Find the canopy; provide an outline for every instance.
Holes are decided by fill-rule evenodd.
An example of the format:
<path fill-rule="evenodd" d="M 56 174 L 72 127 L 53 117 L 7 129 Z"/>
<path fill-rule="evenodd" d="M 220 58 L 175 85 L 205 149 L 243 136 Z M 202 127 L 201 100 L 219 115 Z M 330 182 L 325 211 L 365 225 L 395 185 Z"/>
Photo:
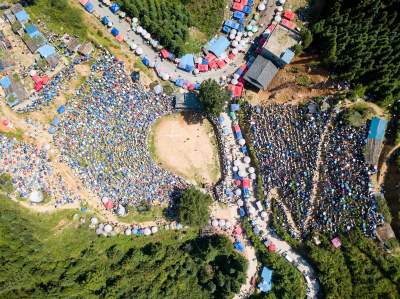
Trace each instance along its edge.
<path fill-rule="evenodd" d="M 29 200 L 34 203 L 39 203 L 43 201 L 44 197 L 43 198 L 43 193 L 40 191 L 34 190 L 36 191 L 31 192 L 31 194 L 29 196 Z"/>
<path fill-rule="evenodd" d="M 111 34 L 115 37 L 118 36 L 119 32 L 120 31 L 116 28 L 114 26 L 111 30 Z"/>
<path fill-rule="evenodd" d="M 224 53 L 229 46 L 230 44 L 229 40 L 224 36 L 219 36 L 219 37 L 215 39 L 215 38 L 208 42 L 207 46 L 206 44 L 206 49 L 218 57 L 222 55 L 222 53 Z"/>
<path fill-rule="evenodd" d="M 178 66 L 179 68 L 184 70 L 188 72 L 190 72 L 193 70 L 194 66 L 194 58 L 193 54 L 187 54 L 180 58 L 180 62 Z"/>
<path fill-rule="evenodd" d="M 118 12 L 120 8 L 118 4 L 117 3 L 113 3 L 110 8 L 110 9 L 114 14 Z"/>
<path fill-rule="evenodd" d="M 56 51 L 54 47 L 48 44 L 46 44 L 39 48 L 38 51 L 43 58 L 47 58 L 52 55 L 56 53 Z"/>
<path fill-rule="evenodd" d="M 105 25 L 107 25 L 110 21 L 108 17 L 106 16 L 105 15 L 102 19 L 102 23 Z"/>
<path fill-rule="evenodd" d="M 85 10 L 89 12 L 90 13 L 92 13 L 94 11 L 94 7 L 92 3 L 90 2 L 88 2 L 85 6 Z"/>
<path fill-rule="evenodd" d="M 65 112 L 65 107 L 66 106 L 62 105 L 58 107 L 57 112 L 59 114 L 61 114 Z"/>

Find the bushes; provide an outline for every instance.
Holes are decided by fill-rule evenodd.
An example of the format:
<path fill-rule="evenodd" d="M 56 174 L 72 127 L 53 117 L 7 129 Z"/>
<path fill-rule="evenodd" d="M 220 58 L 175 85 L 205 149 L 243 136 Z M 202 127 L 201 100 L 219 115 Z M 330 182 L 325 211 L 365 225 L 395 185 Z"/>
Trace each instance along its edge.
<path fill-rule="evenodd" d="M 225 102 L 229 101 L 229 97 L 228 93 L 225 88 L 221 87 L 214 79 L 209 79 L 202 82 L 200 87 L 199 94 L 199 100 L 203 105 L 206 112 L 211 114 L 217 116 L 222 112 L 225 105 Z"/>
<path fill-rule="evenodd" d="M 209 208 L 210 203 L 211 204 L 212 200 L 209 194 L 206 194 L 199 190 L 194 187 L 192 187 L 183 192 L 177 203 L 178 217 L 179 221 L 183 224 L 191 226 L 200 227 L 205 226 L 208 222 L 210 213 Z"/>

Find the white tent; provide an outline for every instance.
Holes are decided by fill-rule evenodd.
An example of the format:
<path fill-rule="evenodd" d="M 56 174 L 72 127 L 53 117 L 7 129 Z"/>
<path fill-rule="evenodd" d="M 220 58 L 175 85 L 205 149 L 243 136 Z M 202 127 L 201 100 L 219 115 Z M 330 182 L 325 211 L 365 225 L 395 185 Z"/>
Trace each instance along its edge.
<path fill-rule="evenodd" d="M 221 228 L 225 227 L 226 222 L 225 221 L 224 219 L 220 219 L 219 221 L 219 225 Z"/>
<path fill-rule="evenodd" d="M 150 228 L 145 228 L 143 232 L 144 234 L 144 235 L 148 236 L 152 233 L 151 232 Z"/>
<path fill-rule="evenodd" d="M 98 219 L 96 217 L 92 217 L 90 221 L 92 225 L 96 225 L 98 223 Z"/>
<path fill-rule="evenodd" d="M 235 190 L 235 195 L 240 196 L 242 194 L 242 190 L 238 188 L 238 189 Z"/>
<path fill-rule="evenodd" d="M 238 170 L 238 166 L 233 166 L 232 170 L 235 172 L 239 171 Z"/>
<path fill-rule="evenodd" d="M 156 85 L 154 88 L 154 92 L 157 94 L 161 94 L 163 91 L 163 89 L 161 85 Z"/>
<path fill-rule="evenodd" d="M 255 172 L 255 169 L 253 167 L 249 167 L 248 170 L 249 173 L 251 174 Z"/>
<path fill-rule="evenodd" d="M 149 66 L 150 68 L 154 68 L 155 66 L 155 61 L 154 60 L 150 60 L 149 62 Z"/>
<path fill-rule="evenodd" d="M 106 224 L 104 227 L 104 231 L 107 233 L 110 233 L 113 229 L 113 228 L 110 224 Z"/>
<path fill-rule="evenodd" d="M 96 234 L 99 235 L 103 234 L 104 233 L 103 229 L 99 228 L 96 229 Z"/>
<path fill-rule="evenodd" d="M 276 15 L 274 19 L 275 21 L 279 23 L 282 19 L 281 16 L 277 15 Z"/>
<path fill-rule="evenodd" d="M 126 214 L 126 210 L 124 206 L 120 205 L 119 205 L 117 210 L 117 214 L 120 216 L 125 216 Z"/>
<path fill-rule="evenodd" d="M 163 81 L 164 80 L 165 81 L 169 79 L 169 75 L 167 73 L 163 73 L 161 77 Z"/>
<path fill-rule="evenodd" d="M 40 191 L 36 190 L 32 192 L 31 193 L 29 196 L 29 200 L 34 203 L 38 203 L 42 202 L 44 198 L 43 197 L 43 193 Z"/>
<path fill-rule="evenodd" d="M 154 234 L 158 232 L 158 227 L 154 226 L 151 228 L 151 232 Z"/>
<path fill-rule="evenodd" d="M 251 173 L 250 176 L 250 177 L 253 181 L 256 177 L 256 174 L 255 173 Z"/>
<path fill-rule="evenodd" d="M 266 8 L 267 7 L 263 4 L 265 3 L 260 3 L 257 8 L 259 11 L 264 11 Z"/>
<path fill-rule="evenodd" d="M 243 158 L 243 161 L 247 164 L 251 162 L 251 161 L 250 157 L 246 156 Z"/>
<path fill-rule="evenodd" d="M 125 235 L 126 235 L 128 236 L 132 234 L 132 230 L 129 228 L 128 227 L 125 231 Z"/>
<path fill-rule="evenodd" d="M 215 220 L 212 220 L 212 225 L 213 227 L 217 227 L 219 223 L 217 219 L 213 219 Z"/>
<path fill-rule="evenodd" d="M 244 205 L 244 204 L 243 200 L 239 199 L 237 202 L 238 206 L 240 207 Z"/>

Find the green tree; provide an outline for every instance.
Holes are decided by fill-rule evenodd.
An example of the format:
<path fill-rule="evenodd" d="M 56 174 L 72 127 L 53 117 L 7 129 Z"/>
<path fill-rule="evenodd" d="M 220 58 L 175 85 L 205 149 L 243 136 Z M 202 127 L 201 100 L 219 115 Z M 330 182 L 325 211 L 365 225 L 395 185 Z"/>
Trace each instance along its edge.
<path fill-rule="evenodd" d="M 228 93 L 225 88 L 221 87 L 215 80 L 209 79 L 202 82 L 199 92 L 199 99 L 203 104 L 206 111 L 207 112 L 217 117 L 223 110 L 226 101 L 229 101 L 229 97 Z"/>
<path fill-rule="evenodd" d="M 194 187 L 192 187 L 184 191 L 178 202 L 178 217 L 180 222 L 186 225 L 200 227 L 202 227 L 206 225 L 209 219 L 209 213 L 210 215 L 209 206 L 212 201 L 210 195 L 206 194 L 199 190 Z"/>

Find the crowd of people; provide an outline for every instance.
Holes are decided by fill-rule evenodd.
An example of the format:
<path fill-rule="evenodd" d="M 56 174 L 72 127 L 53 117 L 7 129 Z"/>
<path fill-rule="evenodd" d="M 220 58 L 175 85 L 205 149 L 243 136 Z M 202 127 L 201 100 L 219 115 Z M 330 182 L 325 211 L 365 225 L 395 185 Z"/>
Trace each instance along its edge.
<path fill-rule="evenodd" d="M 266 194 L 277 188 L 281 199 L 290 210 L 297 226 L 301 229 L 307 216 L 311 209 L 310 193 L 312 189 L 313 175 L 316 168 L 316 160 L 319 142 L 329 116 L 329 112 L 318 110 L 311 113 L 307 107 L 300 107 L 289 105 L 273 104 L 261 107 L 249 107 L 247 114 L 250 122 L 254 145 L 260 165 L 260 172 L 263 178 L 263 183 Z"/>
<path fill-rule="evenodd" d="M 50 161 L 46 148 L 39 148 L 30 144 L 18 141 L 13 138 L 9 138 L 0 134 L 0 174 L 6 173 L 10 175 L 15 189 L 16 197 L 24 200 L 28 200 L 32 192 L 41 192 L 45 195 L 54 200 L 56 207 L 64 204 L 73 203 L 80 200 L 79 196 L 68 189 L 61 175 L 56 172 Z"/>
<path fill-rule="evenodd" d="M 125 71 L 123 63 L 107 53 L 102 53 L 91 67 L 91 74 L 86 82 L 76 93 L 76 97 L 69 102 L 54 138 L 56 143 L 61 150 L 63 159 L 77 172 L 90 189 L 97 193 L 102 199 L 106 198 L 112 201 L 114 205 L 133 206 L 143 201 L 152 202 L 167 202 L 180 190 L 184 189 L 187 185 L 185 181 L 158 166 L 152 159 L 148 143 L 148 135 L 151 127 L 157 118 L 173 111 L 172 98 L 145 91 L 141 85 L 133 83 Z"/>
<path fill-rule="evenodd" d="M 369 183 L 369 175 L 373 170 L 366 164 L 363 152 L 365 147 L 368 130 L 365 126 L 357 128 L 347 124 L 343 117 L 343 113 L 336 115 L 335 124 L 329 133 L 327 142 L 323 146 L 322 152 L 323 152 L 318 190 L 319 197 L 320 199 L 313 224 L 314 228 L 334 233 L 340 231 L 347 231 L 356 227 L 360 228 L 366 235 L 373 235 L 377 226 L 383 222 L 383 216 L 377 213 L 377 206 L 375 198 L 370 192 Z"/>

